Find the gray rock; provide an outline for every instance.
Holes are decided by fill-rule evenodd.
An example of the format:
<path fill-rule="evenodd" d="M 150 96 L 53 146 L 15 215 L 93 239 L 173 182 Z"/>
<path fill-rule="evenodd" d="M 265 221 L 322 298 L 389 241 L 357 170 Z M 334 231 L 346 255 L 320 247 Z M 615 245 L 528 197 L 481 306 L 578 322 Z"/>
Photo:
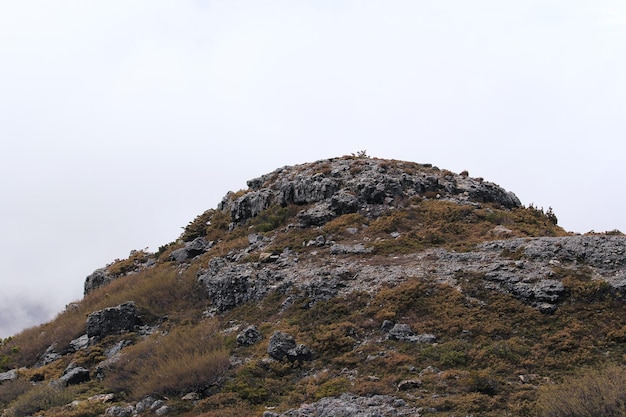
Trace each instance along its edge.
<path fill-rule="evenodd" d="M 236 340 L 238 346 L 250 346 L 256 343 L 262 339 L 262 337 L 256 326 L 252 325 L 246 328 L 241 333 L 237 335 Z"/>
<path fill-rule="evenodd" d="M 170 260 L 178 262 L 184 262 L 190 259 L 192 259 L 206 252 L 213 246 L 214 242 L 212 241 L 208 241 L 203 237 L 198 237 L 192 241 L 185 243 L 185 247 L 173 250 L 169 256 Z"/>
<path fill-rule="evenodd" d="M 274 284 L 284 279 L 285 271 L 281 269 L 281 265 L 277 265 L 273 268 L 266 268 L 248 263 L 242 263 L 232 262 L 225 258 L 216 257 L 210 260 L 207 269 L 199 272 L 197 280 L 203 286 L 217 311 L 224 311 L 250 301 L 260 300 L 271 290 L 275 288 Z"/>
<path fill-rule="evenodd" d="M 104 415 L 108 417 L 129 417 L 133 416 L 135 412 L 135 408 L 131 405 L 125 407 L 119 406 L 113 406 L 106 409 Z"/>
<path fill-rule="evenodd" d="M 293 337 L 280 331 L 275 331 L 272 335 L 270 339 L 267 351 L 270 357 L 279 361 L 286 359 L 293 362 L 310 360 L 312 357 L 312 353 L 309 348 L 302 344 L 297 345 Z"/>
<path fill-rule="evenodd" d="M 14 369 L 6 372 L 0 373 L 0 384 L 3 382 L 7 381 L 11 381 L 17 379 L 18 375 L 17 371 L 18 370 Z"/>
<path fill-rule="evenodd" d="M 55 351 L 55 346 L 53 345 L 48 347 L 44 353 L 39 357 L 39 359 L 35 365 L 35 367 L 39 367 L 44 366 L 53 362 L 61 358 L 61 354 Z"/>
<path fill-rule="evenodd" d="M 194 392 L 189 392 L 191 393 L 188 393 L 181 398 L 181 400 L 188 401 L 196 401 L 200 400 L 200 396 L 198 393 Z"/>
<path fill-rule="evenodd" d="M 388 334 L 388 339 L 393 340 L 404 341 L 408 341 L 416 335 L 408 324 L 395 324 Z"/>
<path fill-rule="evenodd" d="M 166 406 L 168 405 L 164 405 L 154 411 L 155 415 L 160 416 L 166 415 L 170 411 L 170 407 Z"/>
<path fill-rule="evenodd" d="M 412 164 L 407 170 L 404 163 L 396 164 L 395 168 L 385 168 L 386 162 L 374 159 L 347 160 L 339 158 L 302 165 L 280 168 L 273 172 L 248 181 L 249 190 L 243 195 L 227 194 L 219 205 L 219 209 L 229 213 L 233 222 L 240 224 L 274 204 L 284 206 L 292 204 L 303 205 L 313 205 L 313 207 L 300 213 L 299 217 L 302 227 L 318 226 L 337 216 L 364 210 L 369 213 L 380 213 L 372 206 L 392 204 L 397 200 L 437 193 L 442 198 L 462 203 L 473 202 L 479 203 L 484 202 L 495 203 L 507 208 L 521 207 L 521 203 L 517 197 L 492 183 L 446 172 L 424 165 Z"/>
<path fill-rule="evenodd" d="M 387 338 L 391 340 L 404 341 L 416 343 L 435 343 L 437 339 L 435 335 L 429 334 L 422 334 L 416 335 L 408 324 L 396 324 L 388 331 Z M 387 323 L 387 328 L 389 325 Z"/>
<path fill-rule="evenodd" d="M 86 295 L 92 291 L 105 285 L 106 285 L 115 279 L 115 277 L 107 272 L 107 267 L 96 269 L 93 273 L 86 277 L 84 285 L 84 295 Z"/>
<path fill-rule="evenodd" d="M 151 396 L 147 396 L 137 403 L 135 407 L 135 412 L 138 414 L 148 410 L 151 410 L 153 405 L 157 402 L 157 398 Z M 164 403 L 160 403 L 159 407 L 163 405 L 164 405 Z"/>
<path fill-rule="evenodd" d="M 132 331 L 142 324 L 142 321 L 135 306 L 134 302 L 131 301 L 120 305 L 91 313 L 87 319 L 87 334 L 89 338 L 93 338 L 100 339 L 109 335 Z"/>
<path fill-rule="evenodd" d="M 89 339 L 88 335 L 85 334 L 78 338 L 71 341 L 70 344 L 71 348 L 75 351 L 77 351 L 85 349 L 89 346 Z"/>
<path fill-rule="evenodd" d="M 405 417 L 418 417 L 421 415 L 416 408 L 408 406 L 404 400 L 391 396 L 376 395 L 369 397 L 360 397 L 349 393 L 345 393 L 338 397 L 327 397 L 311 404 L 304 404 L 297 409 L 293 409 L 278 415 L 281 417 L 308 417 L 312 416 L 323 417 L 332 417 L 336 416 L 349 417 L 380 417 L 384 416 Z"/>
<path fill-rule="evenodd" d="M 150 405 L 150 409 L 154 411 L 155 411 L 159 409 L 164 406 L 165 406 L 165 401 L 161 400 L 156 400 Z"/>
<path fill-rule="evenodd" d="M 62 376 L 59 378 L 62 383 L 67 386 L 72 385 L 76 385 L 90 380 L 90 371 L 82 367 L 72 367 L 65 370 Z"/>
<path fill-rule="evenodd" d="M 344 254 L 367 254 L 372 252 L 374 248 L 368 247 L 370 248 L 366 247 L 361 243 L 354 245 L 348 245 L 336 244 L 332 246 L 330 250 L 331 254 L 335 255 Z"/>

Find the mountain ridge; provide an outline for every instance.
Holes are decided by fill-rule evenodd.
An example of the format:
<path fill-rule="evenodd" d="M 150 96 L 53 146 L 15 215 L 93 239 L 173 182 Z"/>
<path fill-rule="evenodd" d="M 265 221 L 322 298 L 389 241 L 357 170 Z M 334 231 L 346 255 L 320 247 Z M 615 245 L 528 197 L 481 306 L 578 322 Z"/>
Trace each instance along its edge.
<path fill-rule="evenodd" d="M 248 189 L 228 193 L 215 209 L 206 210 L 187 225 L 179 239 L 161 247 L 158 252 L 132 251 L 129 257 L 96 270 L 85 279 L 85 298 L 72 304 L 53 321 L 25 331 L 2 342 L 0 388 L 5 416 L 39 413 L 43 415 L 130 415 L 141 413 L 164 415 L 243 415 L 290 416 L 353 413 L 345 415 L 456 415 L 462 413 L 538 415 L 545 385 L 575 368 L 599 364 L 625 353 L 623 329 L 614 315 L 622 310 L 626 286 L 626 239 L 619 233 L 572 235 L 559 227 L 554 212 L 523 205 L 515 195 L 490 182 L 424 164 L 366 157 L 365 153 L 281 168 L 247 182 Z M 34 410 L 23 404 L 52 385 L 46 394 L 59 402 Z M 583 313 L 591 307 L 600 312 L 593 319 Z M 568 352 L 569 358 L 554 356 L 554 352 Z"/>

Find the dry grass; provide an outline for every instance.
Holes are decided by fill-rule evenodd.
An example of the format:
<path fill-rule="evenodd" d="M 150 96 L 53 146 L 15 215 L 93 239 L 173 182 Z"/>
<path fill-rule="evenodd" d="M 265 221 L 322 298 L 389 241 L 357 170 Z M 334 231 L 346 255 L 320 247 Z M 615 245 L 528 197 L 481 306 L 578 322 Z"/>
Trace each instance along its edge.
<path fill-rule="evenodd" d="M 186 391 L 203 391 L 216 382 L 229 365 L 229 352 L 222 347 L 222 338 L 217 332 L 217 324 L 212 321 L 205 321 L 195 325 L 179 326 L 166 335 L 154 334 L 138 344 L 126 348 L 121 359 L 112 365 L 104 384 L 116 391 L 124 391 L 130 393 L 133 398 L 139 398 L 146 395 L 156 393 L 169 395 L 182 393 Z"/>
<path fill-rule="evenodd" d="M 87 315 L 91 312 L 118 305 L 130 300 L 134 301 L 142 313 L 145 321 L 150 322 L 164 316 L 186 318 L 200 315 L 205 301 L 197 292 L 195 273 L 198 268 L 191 268 L 181 273 L 165 264 L 156 268 L 125 276 L 117 279 L 108 285 L 93 291 L 80 302 L 73 304 L 49 323 L 27 329 L 16 335 L 0 347 L 0 353 L 9 359 L 6 367 L 30 366 L 35 363 L 41 354 L 52 344 L 57 352 L 66 349 L 71 341 L 85 333 Z"/>
<path fill-rule="evenodd" d="M 543 386 L 539 391 L 537 403 L 540 417 L 620 417 L 626 415 L 626 370 L 623 366 L 615 365 L 610 365 L 602 369 L 584 369 L 573 375 L 560 384 Z"/>

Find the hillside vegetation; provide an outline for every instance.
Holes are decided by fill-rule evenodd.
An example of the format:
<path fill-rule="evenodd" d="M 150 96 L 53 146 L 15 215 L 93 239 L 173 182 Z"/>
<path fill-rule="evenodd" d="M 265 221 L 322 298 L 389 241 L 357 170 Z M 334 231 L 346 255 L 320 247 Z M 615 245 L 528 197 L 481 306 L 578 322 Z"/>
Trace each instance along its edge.
<path fill-rule="evenodd" d="M 372 158 L 362 154 L 283 168 L 248 182 L 249 189 L 227 194 L 222 202 L 189 223 L 178 240 L 162 246 L 155 254 L 136 251 L 87 277 L 84 298 L 71 304 L 52 321 L 21 332 L 0 344 L 0 409 L 3 417 L 36 415 L 72 417 L 150 415 L 193 416 L 302 416 L 335 408 L 335 415 L 532 416 L 625 416 L 626 334 L 624 291 L 626 287 L 626 238 L 619 232 L 574 237 L 559 227 L 553 210 L 522 205 L 514 195 L 487 181 L 421 164 Z M 342 403 L 360 404 L 361 397 L 370 399 L 361 414 L 348 414 Z"/>

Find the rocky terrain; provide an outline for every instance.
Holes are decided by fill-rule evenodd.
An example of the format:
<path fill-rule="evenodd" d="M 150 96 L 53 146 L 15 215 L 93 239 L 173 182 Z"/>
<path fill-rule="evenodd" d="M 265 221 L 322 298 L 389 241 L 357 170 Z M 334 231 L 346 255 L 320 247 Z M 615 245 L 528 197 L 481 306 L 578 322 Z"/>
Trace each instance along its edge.
<path fill-rule="evenodd" d="M 214 415 L 288 416 L 549 415 L 540 405 L 547 388 L 582 366 L 597 367 L 626 357 L 626 328 L 619 318 L 626 298 L 626 237 L 618 232 L 574 236 L 559 228 L 554 212 L 523 205 L 514 194 L 466 172 L 456 174 L 427 164 L 371 158 L 359 155 L 287 167 L 248 181 L 248 189 L 227 194 L 215 209 L 208 210 L 189 223 L 180 238 L 152 253 L 137 251 L 87 276 L 84 299 L 72 304 L 53 321 L 2 341 L 0 363 L 0 405 L 3 416 L 47 415 L 51 416 Z"/>

